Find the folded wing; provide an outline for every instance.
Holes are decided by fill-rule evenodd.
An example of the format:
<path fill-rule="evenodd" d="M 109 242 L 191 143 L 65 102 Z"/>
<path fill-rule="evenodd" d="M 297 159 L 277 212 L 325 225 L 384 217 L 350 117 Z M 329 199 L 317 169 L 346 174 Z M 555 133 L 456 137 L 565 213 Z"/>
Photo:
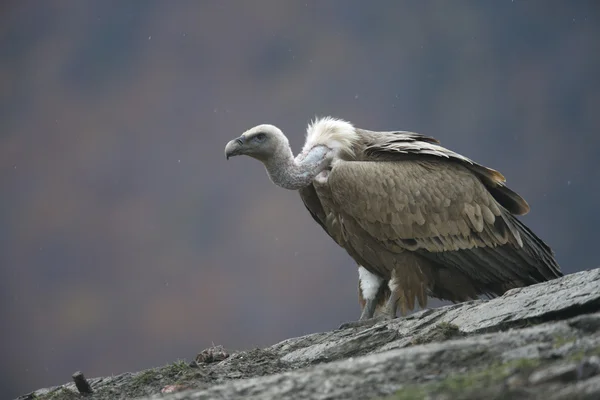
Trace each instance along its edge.
<path fill-rule="evenodd" d="M 536 283 L 560 276 L 560 270 L 549 248 L 511 214 L 493 194 L 482 177 L 486 171 L 479 173 L 470 168 L 471 162 L 430 154 L 421 154 L 421 157 L 398 157 L 370 154 L 371 161 L 338 161 L 329 174 L 327 183 L 336 208 L 339 212 L 349 235 L 367 235 L 386 251 L 399 254 L 412 252 L 474 281 L 480 292 L 499 295 L 508 288 Z M 438 287 L 443 291 L 443 282 L 437 282 Z"/>

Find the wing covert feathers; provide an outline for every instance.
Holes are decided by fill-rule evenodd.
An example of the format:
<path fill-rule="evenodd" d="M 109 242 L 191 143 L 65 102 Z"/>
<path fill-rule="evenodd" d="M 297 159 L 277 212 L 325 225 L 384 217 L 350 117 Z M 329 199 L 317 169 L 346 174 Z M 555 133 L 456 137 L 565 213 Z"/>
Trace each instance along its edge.
<path fill-rule="evenodd" d="M 356 130 L 363 136 L 362 149 L 363 160 L 390 160 L 439 158 L 438 159 L 462 164 L 477 175 L 488 189 L 497 202 L 510 212 L 517 215 L 523 215 L 529 212 L 529 206 L 523 198 L 505 186 L 505 177 L 498 171 L 481 165 L 468 158 L 441 146 L 436 139 L 410 132 L 375 132 L 363 130 Z"/>

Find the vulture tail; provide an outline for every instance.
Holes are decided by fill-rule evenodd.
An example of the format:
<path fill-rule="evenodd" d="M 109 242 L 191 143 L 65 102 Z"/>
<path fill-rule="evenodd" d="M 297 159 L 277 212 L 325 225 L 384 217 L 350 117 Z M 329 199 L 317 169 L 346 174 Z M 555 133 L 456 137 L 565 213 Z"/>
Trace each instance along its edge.
<path fill-rule="evenodd" d="M 515 217 L 510 214 L 507 219 L 516 227 L 520 234 L 523 244 L 523 252 L 525 261 L 529 261 L 529 266 L 533 267 L 537 272 L 536 276 L 542 278 L 533 283 L 549 280 L 563 276 L 559 266 L 550 247 L 534 233 L 524 224 Z"/>

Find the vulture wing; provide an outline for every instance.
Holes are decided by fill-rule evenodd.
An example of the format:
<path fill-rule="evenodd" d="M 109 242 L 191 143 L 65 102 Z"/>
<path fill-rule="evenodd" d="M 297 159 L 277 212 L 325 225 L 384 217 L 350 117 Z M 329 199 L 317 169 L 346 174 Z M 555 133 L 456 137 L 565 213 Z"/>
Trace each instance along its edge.
<path fill-rule="evenodd" d="M 362 130 L 358 130 L 366 140 L 362 159 L 369 160 L 397 160 L 433 158 L 461 164 L 476 174 L 492 195 L 502 206 L 515 215 L 523 215 L 529 212 L 529 206 L 523 198 L 504 185 L 505 179 L 503 175 L 497 171 L 483 166 L 461 155 L 441 146 L 436 139 L 410 132 L 377 132 Z"/>
<path fill-rule="evenodd" d="M 549 247 L 513 216 L 511 212 L 525 211 L 526 203 L 515 193 L 506 191 L 499 173 L 481 166 L 434 143 L 433 139 L 427 141 L 414 134 L 394 133 L 372 133 L 376 140 L 369 140 L 370 132 L 366 132 L 367 145 L 359 161 L 338 161 L 329 174 L 326 185 L 342 222 L 342 230 L 345 237 L 360 236 L 364 243 L 376 243 L 379 249 L 405 256 L 408 251 L 473 281 L 479 292 L 499 295 L 508 288 L 536 283 L 561 276 L 560 270 Z M 501 197 L 489 187 L 490 181 L 500 193 L 507 194 Z M 442 293 L 444 282 L 436 282 Z"/>

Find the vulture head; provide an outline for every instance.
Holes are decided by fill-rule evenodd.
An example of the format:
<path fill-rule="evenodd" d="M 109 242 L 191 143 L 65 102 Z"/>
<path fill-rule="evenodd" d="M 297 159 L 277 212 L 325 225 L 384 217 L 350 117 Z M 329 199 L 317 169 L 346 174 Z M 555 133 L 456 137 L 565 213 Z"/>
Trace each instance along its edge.
<path fill-rule="evenodd" d="M 297 190 L 310 185 L 313 179 L 323 171 L 330 169 L 333 159 L 343 153 L 351 153 L 351 148 L 358 137 L 353 126 L 349 122 L 331 118 L 324 118 L 315 121 L 309 125 L 305 144 L 300 154 L 294 158 L 288 139 L 279 128 L 268 124 L 259 125 L 246 131 L 239 137 L 228 142 L 225 148 L 225 155 L 227 159 L 239 155 L 246 155 L 261 161 L 264 165 L 271 180 L 278 186 L 292 190 Z"/>
<path fill-rule="evenodd" d="M 226 145 L 225 154 L 227 159 L 234 156 L 241 155 L 246 155 L 256 159 L 264 163 L 275 155 L 283 153 L 289 148 L 288 138 L 275 126 L 267 124 L 263 124 L 255 127 L 245 132 L 239 137 L 231 141 Z"/>

